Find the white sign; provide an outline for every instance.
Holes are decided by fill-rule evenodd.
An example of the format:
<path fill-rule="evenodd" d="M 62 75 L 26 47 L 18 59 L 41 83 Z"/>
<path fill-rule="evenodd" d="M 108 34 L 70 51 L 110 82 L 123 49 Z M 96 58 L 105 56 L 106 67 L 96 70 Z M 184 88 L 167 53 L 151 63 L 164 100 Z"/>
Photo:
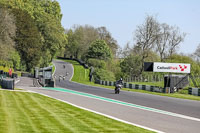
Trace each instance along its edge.
<path fill-rule="evenodd" d="M 154 62 L 153 71 L 154 72 L 166 72 L 181 73 L 190 73 L 190 64 L 176 63 L 166 63 Z"/>

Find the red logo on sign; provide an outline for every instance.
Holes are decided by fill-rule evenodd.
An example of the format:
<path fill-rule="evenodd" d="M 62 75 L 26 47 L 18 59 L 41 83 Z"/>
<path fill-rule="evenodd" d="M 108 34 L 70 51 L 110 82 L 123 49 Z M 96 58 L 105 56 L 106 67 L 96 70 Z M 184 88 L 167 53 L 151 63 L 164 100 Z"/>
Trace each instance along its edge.
<path fill-rule="evenodd" d="M 187 67 L 185 64 L 184 67 L 180 65 L 179 66 L 182 72 L 183 71 L 188 68 Z"/>

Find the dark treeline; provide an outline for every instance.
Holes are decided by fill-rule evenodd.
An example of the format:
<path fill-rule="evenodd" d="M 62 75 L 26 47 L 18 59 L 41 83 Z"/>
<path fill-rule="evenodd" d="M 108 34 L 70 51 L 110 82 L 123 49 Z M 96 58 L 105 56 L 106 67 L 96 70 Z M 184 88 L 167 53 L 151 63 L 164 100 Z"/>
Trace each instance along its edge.
<path fill-rule="evenodd" d="M 63 51 L 67 41 L 66 35 L 64 33 L 64 29 L 61 25 L 61 19 L 62 17 L 60 7 L 58 2 L 50 0 L 31 0 L 27 1 L 23 0 L 22 1 L 10 0 L 1 0 L 0 5 L 0 18 L 1 16 L 0 25 L 0 65 L 12 67 L 19 70 L 28 71 L 32 71 L 36 66 L 40 67 L 47 66 L 57 54 Z"/>

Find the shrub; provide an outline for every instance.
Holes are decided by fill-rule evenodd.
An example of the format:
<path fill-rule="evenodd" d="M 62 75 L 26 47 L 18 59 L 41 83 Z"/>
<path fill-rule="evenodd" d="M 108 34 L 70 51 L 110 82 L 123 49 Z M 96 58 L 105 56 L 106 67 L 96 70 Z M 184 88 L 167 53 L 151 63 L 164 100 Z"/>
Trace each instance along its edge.
<path fill-rule="evenodd" d="M 96 59 L 89 59 L 88 61 L 88 65 L 91 66 L 95 67 L 96 68 L 100 68 L 105 69 L 106 64 L 105 61 Z"/>
<path fill-rule="evenodd" d="M 113 73 L 109 71 L 102 69 L 100 69 L 96 68 L 93 74 L 95 80 L 99 80 L 100 78 L 100 80 L 109 81 L 115 81 L 115 77 Z"/>

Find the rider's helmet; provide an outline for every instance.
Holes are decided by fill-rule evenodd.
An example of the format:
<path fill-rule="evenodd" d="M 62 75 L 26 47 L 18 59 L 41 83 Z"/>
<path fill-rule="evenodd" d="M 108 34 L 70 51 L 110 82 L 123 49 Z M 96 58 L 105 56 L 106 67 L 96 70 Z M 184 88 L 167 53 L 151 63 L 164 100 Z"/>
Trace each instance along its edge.
<path fill-rule="evenodd" d="M 120 77 L 120 81 L 123 81 L 122 77 L 121 79 Z"/>

